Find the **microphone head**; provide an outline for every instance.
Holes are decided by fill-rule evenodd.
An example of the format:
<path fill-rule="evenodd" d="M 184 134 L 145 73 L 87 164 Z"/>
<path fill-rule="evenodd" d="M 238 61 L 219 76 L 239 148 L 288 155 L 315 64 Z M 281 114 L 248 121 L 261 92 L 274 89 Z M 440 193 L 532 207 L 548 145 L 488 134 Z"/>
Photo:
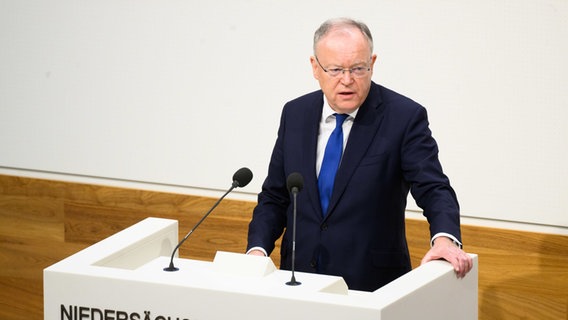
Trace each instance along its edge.
<path fill-rule="evenodd" d="M 253 177 L 252 171 L 249 169 L 245 167 L 243 167 L 236 171 L 234 175 L 233 176 L 233 186 L 236 187 L 244 187 L 249 184 Z"/>
<path fill-rule="evenodd" d="M 292 192 L 292 189 L 296 188 L 297 190 L 296 191 L 298 192 L 302 190 L 304 182 L 303 176 L 298 172 L 294 172 L 289 175 L 287 179 L 287 187 L 290 192 Z"/>

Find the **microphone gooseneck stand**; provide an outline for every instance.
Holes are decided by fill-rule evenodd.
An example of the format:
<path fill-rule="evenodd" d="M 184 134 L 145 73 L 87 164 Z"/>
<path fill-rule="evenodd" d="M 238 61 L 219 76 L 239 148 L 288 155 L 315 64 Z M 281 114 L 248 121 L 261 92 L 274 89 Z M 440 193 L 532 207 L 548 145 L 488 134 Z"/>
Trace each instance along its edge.
<path fill-rule="evenodd" d="M 243 187 L 247 185 L 251 181 L 253 176 L 249 168 L 243 167 L 235 172 L 233 176 L 233 181 L 231 186 L 217 201 L 210 209 L 197 223 L 187 234 L 176 246 L 172 252 L 170 260 L 169 266 L 162 270 L 170 272 L 174 271 L 178 271 L 180 269 L 175 267 L 173 262 L 175 254 L 179 248 L 195 230 L 208 216 L 218 205 L 225 197 L 228 194 L 236 187 Z"/>
<path fill-rule="evenodd" d="M 297 208 L 297 195 L 303 187 L 303 177 L 299 172 L 294 172 L 288 176 L 287 183 L 288 190 L 292 193 L 293 197 L 293 215 L 292 238 L 292 249 L 291 280 L 285 283 L 290 286 L 297 286 L 301 284 L 301 282 L 298 282 L 295 277 L 295 264 L 296 242 L 296 230 Z"/>
<path fill-rule="evenodd" d="M 291 272 L 292 274 L 290 282 L 286 282 L 287 285 L 292 286 L 296 286 L 301 284 L 301 282 L 296 281 L 295 274 L 295 256 L 296 234 L 296 221 L 297 211 L 296 200 L 298 191 L 296 187 L 295 186 L 292 190 L 294 203 L 293 206 L 293 225 L 292 246 L 292 265 Z"/>
<path fill-rule="evenodd" d="M 228 194 L 236 187 L 234 182 L 232 186 L 221 198 L 220 197 L 217 201 L 213 206 L 197 223 L 176 246 L 172 253 L 169 266 L 163 269 L 165 271 L 177 271 L 180 269 L 176 267 L 175 268 L 173 261 L 175 254 L 179 248 L 187 239 L 194 231 L 208 216 L 218 205 L 224 198 L 227 194 Z"/>

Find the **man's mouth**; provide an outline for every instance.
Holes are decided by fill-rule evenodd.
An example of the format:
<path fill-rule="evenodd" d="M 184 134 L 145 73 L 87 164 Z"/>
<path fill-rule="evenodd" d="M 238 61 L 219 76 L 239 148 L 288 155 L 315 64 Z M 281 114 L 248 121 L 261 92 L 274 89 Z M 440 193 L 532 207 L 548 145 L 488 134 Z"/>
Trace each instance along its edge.
<path fill-rule="evenodd" d="M 354 92 L 339 92 L 339 95 L 343 97 L 349 97 L 355 94 L 354 93 Z"/>

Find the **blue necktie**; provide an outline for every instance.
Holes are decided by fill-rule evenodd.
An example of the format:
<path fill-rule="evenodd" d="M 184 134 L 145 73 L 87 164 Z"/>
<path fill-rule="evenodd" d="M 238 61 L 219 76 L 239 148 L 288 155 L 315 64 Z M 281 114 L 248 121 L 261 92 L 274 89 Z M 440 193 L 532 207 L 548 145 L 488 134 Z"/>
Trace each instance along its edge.
<path fill-rule="evenodd" d="M 336 173 L 339 166 L 343 150 L 343 137 L 342 124 L 348 116 L 347 114 L 335 114 L 336 126 L 327 143 L 318 179 L 318 184 L 321 206 L 324 217 L 326 216 L 334 184 Z"/>

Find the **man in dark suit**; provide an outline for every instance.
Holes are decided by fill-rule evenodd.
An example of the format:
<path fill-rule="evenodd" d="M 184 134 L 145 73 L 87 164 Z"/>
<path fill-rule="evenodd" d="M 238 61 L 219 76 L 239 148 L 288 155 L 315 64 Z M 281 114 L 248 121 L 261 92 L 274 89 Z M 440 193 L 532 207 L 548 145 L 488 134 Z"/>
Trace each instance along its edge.
<path fill-rule="evenodd" d="M 297 196 L 297 221 L 295 270 L 342 276 L 351 290 L 373 291 L 411 270 L 409 254 L 405 234 L 405 209 L 409 190 L 430 223 L 431 247 L 422 262 L 443 258 L 451 263 L 459 277 L 463 277 L 472 267 L 472 260 L 461 248 L 459 206 L 454 192 L 438 161 L 438 147 L 429 130 L 426 110 L 414 101 L 371 81 L 375 59 L 371 33 L 365 24 L 349 19 L 335 19 L 324 22 L 314 35 L 314 55 L 310 59 L 314 76 L 319 82 L 321 89 L 288 102 L 284 107 L 267 177 L 263 185 L 249 228 L 247 253 L 258 255 L 269 255 L 275 247 L 275 241 L 284 233 L 281 249 L 281 269 L 291 269 L 293 208 L 291 195 L 286 186 L 287 178 L 293 172 L 299 172 L 304 178 L 304 188 Z M 328 139 L 338 142 L 340 164 L 330 165 L 327 157 Z M 336 119 L 344 119 L 336 128 Z"/>

